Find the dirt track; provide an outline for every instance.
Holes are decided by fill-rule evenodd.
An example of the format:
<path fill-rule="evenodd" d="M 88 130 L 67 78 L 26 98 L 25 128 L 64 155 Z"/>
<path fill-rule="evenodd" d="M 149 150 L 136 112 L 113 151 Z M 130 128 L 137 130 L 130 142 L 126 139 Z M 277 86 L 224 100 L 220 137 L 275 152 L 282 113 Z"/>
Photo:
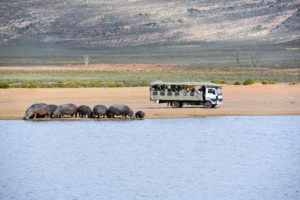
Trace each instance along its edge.
<path fill-rule="evenodd" d="M 68 89 L 59 89 L 55 88 L 47 89 L 0 89 L 0 119 L 21 119 L 24 115 L 25 109 L 34 103 L 41 102 L 59 104 L 71 102 L 79 105 L 84 104 L 91 106 L 98 104 L 103 104 L 108 106 L 115 103 L 119 103 L 128 104 L 134 111 L 143 110 L 146 114 L 146 118 L 163 118 L 186 117 L 194 117 L 216 115 L 293 115 L 300 115 L 300 85 L 288 85 L 284 84 L 268 85 L 255 84 L 250 86 L 244 86 L 224 85 L 222 91 L 223 91 L 224 103 L 221 107 L 214 109 L 207 109 L 199 107 L 193 107 L 187 106 L 179 109 L 167 108 L 165 103 L 159 105 L 149 101 L 149 87 L 129 88 L 90 88 Z"/>

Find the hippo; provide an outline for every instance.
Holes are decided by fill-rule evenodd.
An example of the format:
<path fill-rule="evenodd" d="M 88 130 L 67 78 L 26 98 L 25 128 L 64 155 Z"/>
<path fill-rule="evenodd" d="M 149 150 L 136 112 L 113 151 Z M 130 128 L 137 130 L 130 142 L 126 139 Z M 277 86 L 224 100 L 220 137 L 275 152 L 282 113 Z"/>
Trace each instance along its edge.
<path fill-rule="evenodd" d="M 94 105 L 93 112 L 94 117 L 99 119 L 102 115 L 104 118 L 107 114 L 107 110 L 108 111 L 107 107 L 103 105 L 96 105 L 95 107 Z"/>
<path fill-rule="evenodd" d="M 145 117 L 145 113 L 142 111 L 137 111 L 135 115 L 135 118 L 138 119 L 143 119 Z"/>
<path fill-rule="evenodd" d="M 37 118 L 39 115 L 39 117 L 41 116 L 50 117 L 51 113 L 50 107 L 46 104 L 42 103 L 37 103 L 32 105 L 26 110 L 24 118 L 25 120 Z"/>
<path fill-rule="evenodd" d="M 50 116 L 52 118 L 54 112 L 57 107 L 56 105 L 52 104 L 48 104 L 48 105 L 50 108 L 51 113 Z M 47 115 L 43 115 L 37 114 L 36 118 L 45 118 L 46 116 Z"/>
<path fill-rule="evenodd" d="M 113 104 L 115 105 L 111 105 L 108 110 L 107 115 L 110 118 L 114 118 L 115 115 L 121 115 L 123 116 L 121 117 L 126 119 L 127 114 L 131 119 L 134 119 L 134 113 L 127 105 L 119 104 Z"/>
<path fill-rule="evenodd" d="M 52 116 L 52 118 L 55 118 L 60 117 L 64 118 L 64 115 L 70 115 L 72 118 L 73 116 L 77 117 L 77 109 L 76 105 L 75 105 L 71 103 L 67 104 L 64 104 L 57 107 L 54 112 Z"/>
<path fill-rule="evenodd" d="M 52 104 L 48 104 L 49 108 L 50 106 L 51 115 L 50 115 L 52 119 L 55 109 L 59 106 Z"/>
<path fill-rule="evenodd" d="M 93 117 L 93 113 L 90 107 L 89 107 L 85 105 L 80 105 L 77 110 L 77 112 L 79 115 L 79 117 L 84 118 L 82 117 L 89 116 L 87 117 L 91 118 Z"/>

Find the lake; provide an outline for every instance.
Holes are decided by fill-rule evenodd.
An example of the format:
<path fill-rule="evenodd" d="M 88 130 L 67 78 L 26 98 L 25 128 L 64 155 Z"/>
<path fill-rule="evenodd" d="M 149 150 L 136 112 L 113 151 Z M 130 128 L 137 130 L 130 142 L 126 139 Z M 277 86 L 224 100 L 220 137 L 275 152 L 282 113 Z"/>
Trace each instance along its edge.
<path fill-rule="evenodd" d="M 102 199 L 127 200 L 137 199 L 208 200 L 242 200 L 263 199 L 281 200 L 300 199 L 300 116 L 246 116 L 244 117 L 208 117 L 188 119 L 167 119 L 124 121 L 53 121 L 43 122 L 21 121 L 0 121 L 0 199 L 33 200 L 37 199 L 88 200 Z"/>

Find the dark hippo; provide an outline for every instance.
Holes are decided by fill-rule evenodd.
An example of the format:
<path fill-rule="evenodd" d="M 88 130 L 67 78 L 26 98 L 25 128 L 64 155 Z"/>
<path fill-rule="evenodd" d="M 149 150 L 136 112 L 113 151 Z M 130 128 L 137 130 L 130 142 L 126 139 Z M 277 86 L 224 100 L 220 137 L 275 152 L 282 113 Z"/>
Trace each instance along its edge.
<path fill-rule="evenodd" d="M 76 105 L 69 103 L 71 104 L 64 104 L 57 107 L 54 112 L 52 116 L 53 118 L 62 117 L 63 119 L 64 115 L 70 115 L 72 118 L 75 114 L 75 117 L 77 117 L 77 109 Z"/>
<path fill-rule="evenodd" d="M 85 105 L 81 105 L 77 108 L 77 112 L 79 115 L 79 117 L 84 118 L 82 117 L 89 116 L 87 117 L 91 118 L 93 117 L 93 113 L 90 107 L 89 107 Z"/>
<path fill-rule="evenodd" d="M 107 107 L 103 105 L 96 105 L 95 107 L 94 105 L 93 112 L 94 117 L 99 119 L 102 115 L 104 118 L 107 114 L 107 110 L 108 111 Z"/>
<path fill-rule="evenodd" d="M 54 112 L 58 106 L 53 104 L 48 104 L 49 108 L 50 106 L 51 115 L 50 115 L 52 119 Z"/>
<path fill-rule="evenodd" d="M 137 113 L 136 111 L 135 118 L 139 119 L 143 119 L 145 117 L 145 113 L 142 111 L 138 111 Z"/>
<path fill-rule="evenodd" d="M 107 115 L 110 118 L 114 118 L 115 115 L 120 116 L 121 114 L 122 118 L 126 118 L 128 114 L 128 116 L 132 119 L 134 118 L 134 113 L 127 105 L 119 104 L 114 104 L 116 105 L 111 105 L 108 110 Z"/>
<path fill-rule="evenodd" d="M 50 116 L 52 119 L 53 115 L 53 114 L 55 110 L 57 107 L 56 105 L 52 104 L 48 104 L 49 107 L 51 112 Z M 36 118 L 44 118 L 47 116 L 45 115 L 41 115 L 37 114 Z"/>
<path fill-rule="evenodd" d="M 24 118 L 25 120 L 32 119 L 36 118 L 40 116 L 50 117 L 51 113 L 50 107 L 46 104 L 42 103 L 37 103 L 32 105 L 26 110 Z"/>

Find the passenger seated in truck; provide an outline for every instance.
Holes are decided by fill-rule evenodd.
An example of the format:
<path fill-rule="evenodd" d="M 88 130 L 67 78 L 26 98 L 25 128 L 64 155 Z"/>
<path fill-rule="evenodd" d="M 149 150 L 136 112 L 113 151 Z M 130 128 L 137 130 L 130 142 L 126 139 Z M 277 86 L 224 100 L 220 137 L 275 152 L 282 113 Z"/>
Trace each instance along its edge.
<path fill-rule="evenodd" d="M 200 88 L 197 90 L 197 94 L 200 95 L 202 92 Z"/>

